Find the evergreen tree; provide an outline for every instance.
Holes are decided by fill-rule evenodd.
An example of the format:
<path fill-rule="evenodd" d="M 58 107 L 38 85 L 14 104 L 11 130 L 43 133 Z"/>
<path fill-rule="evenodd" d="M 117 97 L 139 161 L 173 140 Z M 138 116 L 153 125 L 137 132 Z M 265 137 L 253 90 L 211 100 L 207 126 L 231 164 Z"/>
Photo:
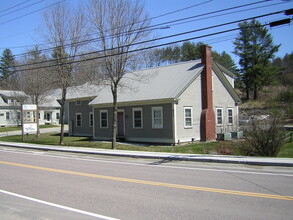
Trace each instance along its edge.
<path fill-rule="evenodd" d="M 272 36 L 268 32 L 267 28 L 261 25 L 261 23 L 256 20 L 253 20 L 249 22 L 246 21 L 239 24 L 240 32 L 234 43 L 235 46 L 234 53 L 241 58 L 240 59 L 239 63 L 241 67 L 240 71 L 241 75 L 241 79 L 246 93 L 246 98 L 249 99 L 250 93 L 252 90 L 253 94 L 253 98 L 257 99 L 258 92 L 262 89 L 263 85 L 267 84 L 272 78 L 276 73 L 275 69 L 272 67 L 271 62 L 280 45 L 274 46 Z"/>
<path fill-rule="evenodd" d="M 192 60 L 201 59 L 201 52 L 200 47 L 205 43 L 201 42 L 196 43 L 188 41 L 184 42 L 181 46 L 177 45 L 175 45 L 156 50 L 157 59 L 158 59 L 156 63 L 160 63 L 169 64 Z M 219 53 L 216 51 L 212 51 L 212 56 L 214 60 L 222 65 L 234 73 L 237 73 L 237 68 L 235 63 L 229 54 L 225 52 Z"/>
<path fill-rule="evenodd" d="M 1 58 L 0 59 L 0 76 L 2 81 L 8 79 L 9 77 L 14 75 L 16 71 L 15 70 L 14 65 L 15 67 L 15 59 L 13 55 L 11 50 L 9 49 L 5 49 L 2 54 Z"/>
<path fill-rule="evenodd" d="M 191 60 L 200 59 L 201 57 L 201 48 L 200 50 L 201 45 L 205 45 L 203 44 L 205 43 L 199 42 L 196 44 L 192 42 L 186 41 L 188 42 L 184 42 L 181 47 L 181 61 L 187 61 Z"/>
<path fill-rule="evenodd" d="M 275 69 L 276 67 L 276 69 L 278 73 L 276 78 L 281 84 L 287 86 L 287 85 L 291 86 L 293 83 L 293 53 L 292 51 L 289 55 L 288 53 L 282 58 L 278 57 L 273 60 L 272 64 Z"/>

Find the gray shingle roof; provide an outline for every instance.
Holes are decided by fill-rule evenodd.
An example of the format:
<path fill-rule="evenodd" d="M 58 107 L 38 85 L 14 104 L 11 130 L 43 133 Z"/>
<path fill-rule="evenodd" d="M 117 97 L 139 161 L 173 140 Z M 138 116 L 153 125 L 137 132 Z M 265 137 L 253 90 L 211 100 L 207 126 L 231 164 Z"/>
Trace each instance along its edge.
<path fill-rule="evenodd" d="M 92 97 L 92 98 L 96 97 L 103 88 L 104 86 L 99 85 L 91 83 L 86 83 L 84 84 L 79 86 L 69 87 L 67 90 L 66 100 L 70 100 L 87 98 Z M 59 95 L 58 91 L 57 91 L 59 99 L 61 99 L 61 89 Z"/>
<path fill-rule="evenodd" d="M 190 82 L 202 71 L 203 67 L 200 60 L 186 62 L 170 65 L 132 72 L 126 74 L 121 81 L 121 87 L 118 92 L 118 102 L 120 103 L 145 101 L 158 100 L 171 99 L 175 99 Z M 104 104 L 112 104 L 112 94 L 109 86 L 104 86 L 98 93 L 96 98 L 89 105 Z"/>

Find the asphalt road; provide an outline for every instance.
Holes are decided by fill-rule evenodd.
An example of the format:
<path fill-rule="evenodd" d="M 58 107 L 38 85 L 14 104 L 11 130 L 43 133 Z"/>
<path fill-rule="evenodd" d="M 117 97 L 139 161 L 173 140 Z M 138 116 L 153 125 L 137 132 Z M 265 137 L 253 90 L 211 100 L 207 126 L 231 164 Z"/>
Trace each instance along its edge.
<path fill-rule="evenodd" d="M 0 219 L 120 219 L 206 219 L 293 219 L 293 168 L 279 167 L 269 167 L 191 162 L 147 160 L 143 159 L 106 157 L 99 156 L 14 149 L 0 147 Z"/>

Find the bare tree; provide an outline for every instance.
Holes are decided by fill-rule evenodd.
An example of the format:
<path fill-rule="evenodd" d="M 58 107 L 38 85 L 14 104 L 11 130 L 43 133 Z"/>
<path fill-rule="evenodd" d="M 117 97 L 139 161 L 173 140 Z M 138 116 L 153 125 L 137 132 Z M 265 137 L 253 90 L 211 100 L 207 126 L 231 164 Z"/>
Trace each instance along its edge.
<path fill-rule="evenodd" d="M 112 1 L 102 0 L 98 1 L 92 0 L 89 6 L 90 21 L 92 25 L 92 32 L 95 33 L 98 39 L 95 43 L 95 47 L 100 51 L 103 58 L 104 72 L 108 81 L 107 82 L 111 89 L 113 100 L 113 113 L 112 136 L 112 149 L 116 148 L 117 116 L 118 107 L 117 107 L 118 89 L 126 71 L 132 68 L 130 64 L 134 60 L 135 54 L 130 52 L 147 46 L 144 44 L 136 44 L 139 42 L 146 40 L 150 37 L 150 32 L 146 28 L 150 22 L 142 4 L 138 1 L 122 0 L 110 0 Z"/>
<path fill-rule="evenodd" d="M 52 79 L 50 79 L 52 76 L 48 70 L 40 68 L 43 64 L 40 63 L 49 59 L 43 54 L 41 54 L 41 52 L 38 47 L 33 48 L 35 49 L 29 51 L 28 55 L 25 59 L 25 64 L 30 64 L 31 68 L 27 70 L 23 71 L 21 71 L 21 82 L 20 86 L 21 90 L 25 92 L 25 94 L 29 96 L 32 102 L 32 103 L 37 105 L 36 119 L 37 127 L 37 132 L 36 137 L 38 138 L 40 137 L 39 120 L 39 105 L 43 98 L 45 93 L 50 89 L 52 85 L 51 86 Z"/>
<path fill-rule="evenodd" d="M 102 80 L 102 72 L 103 72 L 101 68 L 102 66 L 102 62 L 100 59 L 96 59 L 96 55 L 86 55 L 88 56 L 83 56 L 80 58 L 81 64 L 77 66 L 73 74 L 73 80 L 76 86 L 81 85 L 82 85 L 88 82 L 90 82 L 94 84 L 100 84 Z"/>
<path fill-rule="evenodd" d="M 74 71 L 78 64 L 74 63 L 77 58 L 76 56 L 83 45 L 81 42 L 83 37 L 86 36 L 86 19 L 84 18 L 83 9 L 82 7 L 72 8 L 67 4 L 61 3 L 55 6 L 48 9 L 44 14 L 44 18 L 46 30 L 44 34 L 45 39 L 55 48 L 52 55 L 54 67 L 55 83 L 62 90 L 60 119 L 61 125 L 60 144 L 63 145 L 64 133 L 65 106 L 66 96 L 67 91 L 68 87 L 72 85 L 72 75 Z"/>

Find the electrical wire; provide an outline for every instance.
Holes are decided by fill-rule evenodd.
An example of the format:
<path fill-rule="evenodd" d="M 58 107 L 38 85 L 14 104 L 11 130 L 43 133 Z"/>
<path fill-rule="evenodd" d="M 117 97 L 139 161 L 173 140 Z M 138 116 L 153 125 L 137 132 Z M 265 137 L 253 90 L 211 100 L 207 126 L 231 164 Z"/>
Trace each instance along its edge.
<path fill-rule="evenodd" d="M 70 61 L 63 65 L 69 65 L 71 64 L 84 62 L 94 60 L 120 55 L 142 51 L 160 47 L 166 46 L 183 42 L 193 40 L 207 37 L 217 35 L 234 31 L 242 29 L 239 27 L 236 28 L 234 28 L 226 30 L 216 32 L 199 36 L 188 38 L 187 38 L 180 40 L 169 42 L 157 45 L 154 45 L 142 48 L 135 49 L 123 52 L 105 55 L 89 58 L 88 58 L 81 60 Z M 58 64 L 53 64 L 45 66 L 31 68 L 25 69 L 21 69 L 20 71 L 36 70 L 37 69 L 49 68 L 57 66 L 61 66 Z M 269 26 L 269 24 L 263 24 L 261 25 L 256 26 L 258 27 L 262 27 Z M 24 65 L 20 65 L 16 67 L 19 67 L 28 66 L 32 64 L 26 64 Z M 44 63 L 42 62 L 37 62 L 39 63 L 35 63 L 35 65 L 37 64 Z M 292 22 L 293 18 L 291 18 L 291 20 Z M 55 62 L 51 60 L 50 62 Z M 251 25 L 250 27 L 247 28 L 251 28 Z M 59 61 L 61 60 L 60 58 Z"/>
<path fill-rule="evenodd" d="M 249 20 L 265 17 L 277 14 L 283 13 L 285 11 L 283 10 L 279 11 L 270 13 L 257 16 L 251 17 L 245 19 L 241 19 L 229 22 L 211 26 L 207 27 L 179 33 L 162 37 L 151 39 L 152 40 L 143 41 L 131 44 L 131 46 L 135 46 L 138 45 L 152 42 L 165 39 L 179 36 L 193 33 L 201 31 L 207 30 L 224 26 L 232 24 L 238 23 Z M 125 45 L 118 48 L 119 47 L 117 47 L 105 50 L 96 51 L 73 56 L 69 56 L 65 58 L 64 59 L 64 60 L 67 59 L 78 57 L 95 54 L 100 54 L 98 53 L 109 51 L 116 50 L 120 48 L 126 47 L 129 45 Z M 14 67 L 20 67 L 28 65 L 35 65 L 33 64 L 25 64 L 16 66 Z M 47 63 L 52 61 L 41 61 L 43 62 L 38 62 L 38 64 Z"/>
<path fill-rule="evenodd" d="M 20 16 L 9 20 L 7 21 L 1 22 L 0 25 L 2 25 L 10 22 L 13 21 L 17 20 L 24 17 L 35 13 L 43 10 L 58 4 L 60 4 L 66 1 L 67 0 L 62 0 L 62 1 L 52 4 L 37 10 L 31 12 Z"/>
<path fill-rule="evenodd" d="M 15 5 L 1 11 L 0 12 L 1 13 L 2 13 L 9 10 L 24 4 L 32 0 L 27 0 L 27 1 L 19 3 L 20 4 Z"/>
<path fill-rule="evenodd" d="M 39 1 L 34 3 L 23 7 L 15 10 L 2 15 L 0 15 L 0 17 L 2 17 L 13 13 L 21 10 L 32 6 L 40 3 L 46 0 L 41 0 Z"/>
<path fill-rule="evenodd" d="M 146 27 L 144 29 L 147 31 L 158 29 L 162 29 L 165 27 L 157 27 L 167 24 L 169 24 L 194 18 L 199 17 L 200 17 L 212 14 L 235 9 L 249 6 L 266 2 L 273 1 L 271 0 L 264 0 L 256 2 L 242 5 L 214 11 L 193 16 L 175 20 L 157 24 Z M 92 38 L 90 39 L 89 39 L 81 41 L 74 43 L 75 44 L 80 44 L 89 43 L 100 40 L 100 38 Z M 51 51 L 55 48 L 53 47 L 49 47 L 51 48 L 46 48 L 41 51 Z M 29 54 L 27 53 L 23 53 L 15 55 L 15 57 L 19 56 L 23 56 Z M 229 13 L 228 13 L 220 15 L 215 15 L 214 17 L 231 14 L 236 12 L 231 12 Z M 65 48 L 70 46 L 73 45 L 73 44 L 65 44 L 64 46 Z M 268 6 L 264 6 L 256 7 L 258 8 L 271 6 L 269 5 Z M 163 16 L 165 15 L 159 15 L 161 16 L 152 17 L 154 18 Z M 252 10 L 256 8 L 254 8 L 250 9 L 244 9 L 247 10 Z M 199 19 L 197 20 L 208 19 L 206 18 L 201 18 L 203 19 Z M 133 32 L 138 31 L 138 30 L 132 30 Z M 39 46 L 44 45 L 46 44 L 39 44 Z M 109 36 L 105 36 L 108 37 L 112 37 L 113 35 Z M 195 5 L 191 6 L 189 7 L 194 7 Z M 120 34 L 125 34 L 125 32 L 124 32 Z M 143 22 L 141 21 L 140 21 L 136 23 Z M 23 47 L 28 47 L 26 46 L 20 46 Z M 36 46 L 34 45 L 29 45 L 32 46 Z M 180 24 L 183 24 L 183 21 L 182 23 Z M 184 23 L 188 23 L 186 22 L 184 22 Z M 140 32 L 141 30 L 141 29 L 139 30 Z M 179 9 L 182 10 L 184 9 Z M 172 13 L 174 12 L 169 12 Z"/>
<path fill-rule="evenodd" d="M 188 9 L 196 7 L 207 3 L 212 1 L 214 0 L 209 0 L 198 4 L 196 4 L 183 8 L 173 11 L 160 15 L 146 19 L 145 20 L 136 22 L 135 24 L 137 23 L 141 23 L 141 22 L 155 19 L 168 15 L 183 11 Z M 9 47 L 12 48 L 21 48 L 32 47 L 36 45 L 25 45 L 27 46 Z M 76 44 L 86 42 L 93 40 L 95 40 L 95 37 L 94 39 L 86 40 L 80 42 L 76 42 Z M 49 51 L 54 49 L 54 47 L 50 47 L 52 48 L 43 49 L 42 51 Z M 149 31 L 152 30 L 161 29 L 163 28 L 151 28 L 153 29 L 149 29 Z M 51 43 L 47 43 L 45 44 L 38 44 L 38 46 L 47 45 Z M 27 54 L 28 53 L 22 53 L 24 54 L 13 55 L 15 56 L 19 56 Z M 68 47 L 69 46 L 73 44 L 65 44 L 64 46 Z M 87 36 L 82 36 L 85 37 L 90 35 L 85 35 Z M 6 49 L 4 48 L 0 48 L 1 49 Z M 126 25 L 124 26 L 128 26 L 130 25 Z M 112 36 L 107 36 L 110 37 Z M 133 25 L 132 23 L 131 25 Z"/>

